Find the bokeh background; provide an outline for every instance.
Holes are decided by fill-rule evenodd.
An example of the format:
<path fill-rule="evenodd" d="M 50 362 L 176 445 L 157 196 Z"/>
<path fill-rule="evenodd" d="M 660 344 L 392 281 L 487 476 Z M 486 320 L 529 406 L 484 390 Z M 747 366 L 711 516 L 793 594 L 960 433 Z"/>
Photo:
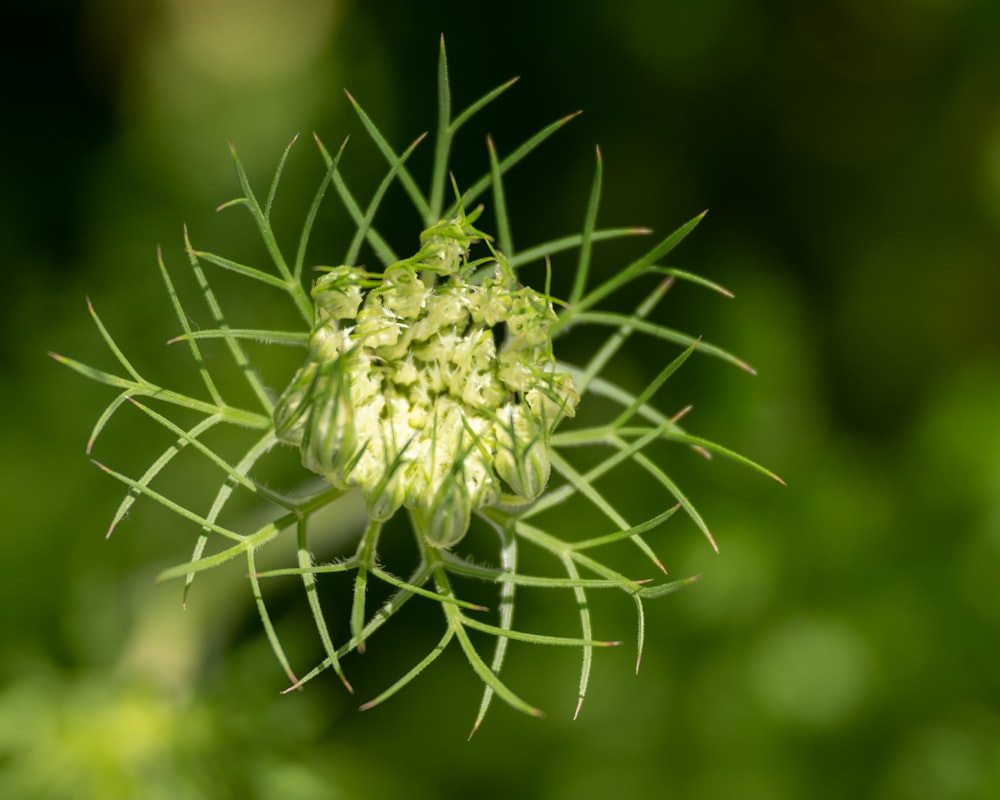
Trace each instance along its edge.
<path fill-rule="evenodd" d="M 0 193 L 3 555 L 0 679 L 0 795 L 12 798 L 586 798 L 619 797 L 964 799 L 1000 797 L 1000 3 L 988 0 L 610 2 L 461 4 L 311 0 L 153 0 L 143 3 L 16 1 L 5 11 L 3 181 Z M 45 357 L 49 349 L 104 365 L 108 359 L 83 303 L 88 295 L 138 363 L 172 374 L 162 343 L 177 330 L 155 269 L 155 246 L 182 273 L 181 223 L 206 247 L 236 256 L 259 251 L 248 219 L 211 210 L 238 193 L 225 141 L 236 141 L 253 180 L 265 182 L 292 134 L 304 133 L 280 195 L 290 221 L 301 215 L 322 170 L 307 135 L 316 130 L 331 147 L 351 133 L 346 166 L 354 186 L 373 186 L 383 168 L 340 89 L 348 86 L 398 149 L 435 124 L 434 84 L 439 33 L 446 35 L 457 108 L 514 74 L 523 80 L 467 133 L 457 157 L 472 176 L 486 167 L 484 135 L 491 131 L 502 153 L 555 117 L 582 108 L 586 112 L 510 176 L 515 242 L 524 245 L 580 229 L 597 142 L 606 160 L 602 225 L 648 225 L 663 233 L 707 207 L 712 211 L 672 261 L 729 286 L 734 302 L 685 286 L 664 303 L 664 321 L 737 351 L 760 371 L 754 378 L 707 358 L 693 359 L 672 380 L 666 406 L 695 405 L 688 427 L 765 463 L 789 481 L 786 489 L 733 464 L 676 453 L 674 470 L 713 527 L 720 555 L 680 521 L 658 548 L 674 575 L 703 573 L 700 584 L 651 605 L 644 667 L 635 677 L 627 647 L 598 654 L 590 697 L 574 723 L 576 657 L 545 654 L 512 665 L 516 688 L 550 713 L 540 722 L 499 706 L 468 743 L 479 688 L 457 650 L 385 706 L 362 714 L 331 675 L 288 697 L 239 574 L 207 577 L 182 613 L 177 587 L 153 585 L 156 572 L 187 557 L 194 532 L 145 503 L 109 542 L 102 537 L 122 488 L 88 464 L 83 444 L 110 390 L 85 382 Z M 346 667 L 366 700 L 409 665 L 395 659 L 425 632 L 419 619 L 393 630 Z M 95 456 L 134 469 L 136 436 L 125 424 L 110 431 Z M 635 384 L 664 357 L 661 347 L 637 340 L 618 366 Z M 599 636 L 630 637 L 630 606 L 611 606 Z M 349 229 L 331 210 L 320 235 L 335 261 Z M 417 235 L 413 217 L 380 221 L 398 241 Z M 599 269 L 612 270 L 625 258 L 609 247 Z"/>

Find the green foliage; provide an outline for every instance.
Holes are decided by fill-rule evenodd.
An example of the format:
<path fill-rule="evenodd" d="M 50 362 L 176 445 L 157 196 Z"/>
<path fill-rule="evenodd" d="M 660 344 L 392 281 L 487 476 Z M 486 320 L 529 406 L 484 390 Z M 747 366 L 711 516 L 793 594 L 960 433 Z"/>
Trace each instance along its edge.
<path fill-rule="evenodd" d="M 504 157 L 488 142 L 489 170 L 447 203 L 451 141 L 462 125 L 506 91 L 514 81 L 499 86 L 453 117 L 443 39 L 438 76 L 439 115 L 428 187 L 424 190 L 406 163 L 421 139 L 397 153 L 353 97 L 349 101 L 389 167 L 367 204 L 361 203 L 339 169 L 345 148 L 332 153 L 316 138 L 325 170 L 292 253 L 280 242 L 271 220 L 283 171 L 295 141 L 285 150 L 266 195 L 256 193 L 234 148 L 232 152 L 242 195 L 224 206 L 248 210 L 270 258 L 268 267 L 246 264 L 186 244 L 191 268 L 214 324 L 198 330 L 161 257 L 158 264 L 178 323 L 202 387 L 197 394 L 168 388 L 145 378 L 90 306 L 94 322 L 121 369 L 111 373 L 56 354 L 61 364 L 119 391 L 93 427 L 88 453 L 115 414 L 129 403 L 170 434 L 172 441 L 137 478 L 98 463 L 129 489 L 110 526 L 119 523 L 141 496 L 187 520 L 198 534 L 191 558 L 161 573 L 160 580 L 183 580 L 186 594 L 199 575 L 240 558 L 271 648 L 295 690 L 329 668 L 351 689 L 342 661 L 388 624 L 412 598 L 439 605 L 445 632 L 427 654 L 363 708 L 370 708 L 398 692 L 455 642 L 485 687 L 473 729 L 477 729 L 495 696 L 528 715 L 542 714 L 500 678 L 511 642 L 572 648 L 580 652 L 577 712 L 587 692 L 594 650 L 618 644 L 596 636 L 591 598 L 610 589 L 622 593 L 635 605 L 637 666 L 645 638 L 645 603 L 688 585 L 694 578 L 652 580 L 617 567 L 615 551 L 635 547 L 655 574 L 666 572 L 650 541 L 677 512 L 687 516 L 715 546 L 707 524 L 658 456 L 657 442 L 676 442 L 706 455 L 718 453 L 777 477 L 731 451 L 686 431 L 679 423 L 686 410 L 666 415 L 652 403 L 662 386 L 695 350 L 751 370 L 729 352 L 652 321 L 652 311 L 680 280 L 729 294 L 714 283 L 662 263 L 700 221 L 700 214 L 594 286 L 590 268 L 598 242 L 647 234 L 646 229 L 597 227 L 603 167 L 599 153 L 580 232 L 514 251 L 503 176 L 572 119 L 566 116 L 546 126 Z M 496 434 L 474 433 L 451 444 L 453 466 L 423 502 L 404 492 L 383 503 L 397 472 L 406 469 L 408 439 L 386 446 L 374 436 L 355 435 L 349 353 L 338 351 L 319 368 L 314 361 L 293 381 L 304 348 L 330 318 L 330 304 L 313 304 L 326 285 L 322 277 L 311 291 L 306 266 L 312 232 L 329 195 L 337 197 L 353 221 L 355 231 L 339 268 L 374 295 L 382 273 L 367 273 L 359 260 L 366 245 L 385 269 L 410 264 L 409 280 L 434 282 L 426 246 L 443 240 L 424 236 L 420 259 L 401 260 L 376 225 L 388 189 L 399 183 L 427 232 L 440 231 L 483 197 L 493 207 L 497 239 L 478 233 L 461 244 L 462 269 L 450 271 L 468 293 L 482 291 L 494 270 L 517 304 L 521 275 L 533 265 L 546 268 L 546 284 L 532 294 L 548 310 L 535 363 L 549 363 L 548 376 L 572 381 L 573 404 L 566 384 L 546 395 L 559 401 L 531 428 L 495 411 Z M 294 666 L 266 597 L 265 585 L 284 576 L 300 581 L 324 655 L 320 662 L 303 673 Z M 316 559 L 331 525 L 328 512 L 359 485 L 348 478 L 367 451 L 381 454 L 382 472 L 363 486 L 371 512 L 353 553 L 327 563 Z M 232 328 L 214 288 L 214 267 L 275 292 L 288 310 L 292 329 Z M 635 336 L 653 337 L 682 348 L 648 384 L 634 391 L 615 382 L 606 369 Z M 157 479 L 185 453 L 195 453 L 217 470 L 218 487 L 207 507 L 162 492 Z M 534 632 L 517 627 L 514 613 L 523 595 L 540 604 L 560 594 L 572 598 L 577 626 L 568 636 Z M 638 523 L 629 508 L 631 497 L 599 487 L 602 478 L 628 465 L 647 477 L 666 500 L 661 511 Z M 304 462 L 331 480 L 317 489 L 305 466 L 298 475 L 305 492 L 275 489 L 268 458 L 286 442 L 302 443 Z M 408 515 L 417 558 L 403 578 L 382 563 L 383 534 L 401 504 Z M 285 370 L 291 391 L 280 404 L 262 378 L 252 348 L 259 342 L 294 354 Z M 504 477 L 508 491 L 468 496 L 462 462 L 491 447 L 498 461 L 485 460 L 486 475 Z M 594 532 L 554 530 L 547 513 L 567 503 L 584 503 L 600 514 Z M 549 260 L 574 249 L 578 259 L 566 301 L 551 296 Z M 590 357 L 578 364 L 560 359 L 561 345 L 576 333 L 592 329 L 605 337 Z M 353 582 L 345 629 L 320 587 L 341 574 Z M 602 307 L 613 294 L 644 279 L 654 287 L 628 314 Z M 297 557 L 292 565 L 263 568 L 257 563 L 263 546 L 292 537 Z M 240 401 L 204 348 L 220 340 L 243 381 Z M 577 396 L 581 410 L 592 400 L 610 412 L 605 422 L 569 418 Z M 494 585 L 499 603 L 492 611 L 461 587 L 483 582 Z M 308 403 L 316 440 L 288 435 L 300 421 L 302 403 Z M 236 456 L 214 443 L 218 431 L 229 431 L 243 442 Z M 528 553 L 548 556 L 556 571 L 523 568 Z M 504 384 L 505 389 L 531 403 L 530 387 Z M 380 604 L 370 609 L 369 596 L 376 584 L 386 591 Z M 315 468 L 330 454 L 331 440 L 338 441 L 328 470 Z M 514 320 L 504 317 L 509 341 L 517 338 Z M 493 643 L 488 656 L 476 642 L 484 637 Z M 485 251 L 468 258 L 475 238 Z M 228 513 L 256 505 L 255 514 Z M 315 372 L 327 381 L 316 389 Z"/>

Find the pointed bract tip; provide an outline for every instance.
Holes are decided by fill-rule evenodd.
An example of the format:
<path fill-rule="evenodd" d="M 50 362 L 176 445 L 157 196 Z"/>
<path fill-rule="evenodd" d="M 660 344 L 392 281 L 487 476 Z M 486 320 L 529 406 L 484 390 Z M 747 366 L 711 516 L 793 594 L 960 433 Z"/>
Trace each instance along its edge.
<path fill-rule="evenodd" d="M 737 361 L 737 366 L 744 371 L 751 375 L 755 376 L 758 374 L 756 369 L 747 363 L 740 360 Z"/>
<path fill-rule="evenodd" d="M 688 404 L 688 405 L 679 410 L 670 420 L 671 424 L 675 424 L 685 417 L 693 408 L 693 404 Z"/>
<path fill-rule="evenodd" d="M 566 115 L 560 119 L 560 122 L 565 123 L 579 116 L 583 113 L 583 110 L 581 109 Z"/>
<path fill-rule="evenodd" d="M 116 517 L 117 518 L 113 519 L 107 530 L 105 535 L 105 539 L 110 539 L 113 533 L 116 529 L 121 519 Z"/>
<path fill-rule="evenodd" d="M 353 105 L 357 106 L 357 102 L 349 90 L 345 87 L 343 90 L 345 94 L 349 100 Z"/>
<path fill-rule="evenodd" d="M 602 153 L 599 145 L 595 145 L 595 150 L 596 158 L 598 161 L 602 161 Z"/>
<path fill-rule="evenodd" d="M 774 480 L 783 486 L 787 486 L 787 482 L 775 473 L 768 473 Z"/>
<path fill-rule="evenodd" d="M 581 694 L 578 699 L 573 715 L 574 722 L 578 717 L 581 710 L 584 699 L 584 696 Z"/>

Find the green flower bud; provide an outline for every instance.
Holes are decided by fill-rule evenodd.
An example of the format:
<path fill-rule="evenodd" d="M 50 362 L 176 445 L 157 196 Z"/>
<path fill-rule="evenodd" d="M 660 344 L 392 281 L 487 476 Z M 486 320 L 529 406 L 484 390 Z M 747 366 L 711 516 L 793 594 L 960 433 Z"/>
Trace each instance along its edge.
<path fill-rule="evenodd" d="M 471 226 L 472 219 L 463 215 L 454 219 L 441 221 L 422 232 L 420 239 L 422 247 L 418 257 L 427 268 L 448 275 L 459 275 L 465 263 L 465 257 L 471 245 L 485 236 Z"/>
<path fill-rule="evenodd" d="M 536 379 L 536 374 L 531 363 L 525 356 L 524 352 L 505 348 L 498 356 L 498 376 L 509 392 L 516 392 L 523 393 L 531 389 Z"/>
<path fill-rule="evenodd" d="M 384 291 L 381 296 L 382 303 L 397 316 L 403 319 L 413 319 L 418 316 L 428 295 L 429 291 L 422 282 L 413 268 L 408 263 L 403 262 L 387 267 L 383 276 Z"/>
<path fill-rule="evenodd" d="M 549 334 L 551 324 L 556 318 L 546 299 L 542 295 L 527 287 L 523 287 L 514 298 L 507 320 L 508 329 L 518 349 L 543 345 L 551 345 Z"/>
<path fill-rule="evenodd" d="M 496 422 L 496 443 L 497 449 L 494 465 L 498 476 L 510 486 L 515 495 L 526 500 L 534 500 L 542 493 L 550 476 L 550 463 L 546 449 L 546 443 L 541 426 L 520 407 L 511 405 L 501 411 Z"/>
<path fill-rule="evenodd" d="M 483 324 L 491 328 L 505 321 L 511 312 L 513 302 L 508 285 L 500 280 L 498 266 L 498 277 L 487 279 L 478 287 L 474 287 L 470 299 L 470 314 L 474 322 L 478 324 Z"/>
<path fill-rule="evenodd" d="M 541 422 L 544 427 L 551 429 L 562 416 L 573 417 L 580 397 L 576 392 L 568 375 L 564 373 L 551 373 L 538 382 L 536 386 L 525 393 L 525 400 L 533 416 Z"/>
<path fill-rule="evenodd" d="M 428 339 L 438 332 L 450 328 L 464 329 L 470 319 L 464 292 L 458 291 L 452 286 L 444 286 L 436 293 L 428 298 L 426 306 L 426 316 L 415 325 L 414 338 L 420 340 Z"/>
<path fill-rule="evenodd" d="M 403 504 L 406 498 L 406 485 L 403 465 L 400 454 L 396 453 L 394 461 L 390 459 L 390 471 L 384 475 L 378 482 L 363 488 L 363 492 L 369 517 L 377 521 L 388 521 Z M 383 450 L 383 458 L 388 457 L 388 452 Z"/>
<path fill-rule="evenodd" d="M 305 426 L 311 411 L 311 399 L 318 370 L 317 363 L 308 363 L 296 373 L 289 385 L 278 399 L 275 405 L 273 415 L 276 437 L 282 441 L 296 445 L 300 444 Z"/>
<path fill-rule="evenodd" d="M 366 347 L 374 348 L 394 344 L 398 341 L 400 333 L 400 326 L 392 312 L 377 303 L 375 304 L 366 304 L 357 315 L 357 323 L 353 335 L 357 340 L 363 342 Z"/>
<path fill-rule="evenodd" d="M 335 485 L 342 485 L 342 471 L 355 454 L 357 440 L 354 416 L 348 379 L 344 372 L 341 359 L 320 367 L 309 398 L 310 402 L 308 421 L 304 427 L 301 444 L 303 463 L 308 469 L 323 475 Z"/>
<path fill-rule="evenodd" d="M 315 328 L 310 336 L 309 343 L 310 356 L 314 361 L 323 362 L 331 361 L 338 357 L 344 346 L 346 338 L 346 332 L 340 329 L 336 322 L 329 322 Z"/>
<path fill-rule="evenodd" d="M 465 535 L 471 522 L 472 500 L 463 482 L 451 473 L 443 481 L 425 512 L 423 535 L 428 544 L 436 548 L 450 548 L 459 542 Z"/>
<path fill-rule="evenodd" d="M 312 291 L 312 296 L 316 303 L 318 314 L 334 320 L 351 319 L 355 317 L 363 299 L 360 285 L 364 272 L 354 267 L 340 266 L 332 269 L 317 280 Z"/>

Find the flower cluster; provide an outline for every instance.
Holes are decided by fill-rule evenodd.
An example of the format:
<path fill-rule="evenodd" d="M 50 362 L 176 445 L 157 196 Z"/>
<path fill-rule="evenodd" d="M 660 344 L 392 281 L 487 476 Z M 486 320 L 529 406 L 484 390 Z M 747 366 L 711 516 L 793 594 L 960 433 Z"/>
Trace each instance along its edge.
<path fill-rule="evenodd" d="M 578 400 L 569 374 L 556 370 L 549 330 L 556 317 L 547 297 L 518 283 L 498 252 L 481 261 L 468 261 L 470 245 L 484 237 L 464 214 L 423 231 L 419 253 L 374 275 L 357 266 L 330 268 L 312 287 L 317 313 L 309 341 L 309 356 L 275 406 L 274 420 L 277 437 L 300 448 L 304 465 L 338 487 L 360 486 L 372 519 L 387 520 L 401 507 L 410 508 L 424 538 L 431 546 L 448 548 L 465 536 L 473 510 L 490 504 L 531 502 L 541 494 L 549 478 L 548 438 L 561 417 L 573 414 Z"/>

